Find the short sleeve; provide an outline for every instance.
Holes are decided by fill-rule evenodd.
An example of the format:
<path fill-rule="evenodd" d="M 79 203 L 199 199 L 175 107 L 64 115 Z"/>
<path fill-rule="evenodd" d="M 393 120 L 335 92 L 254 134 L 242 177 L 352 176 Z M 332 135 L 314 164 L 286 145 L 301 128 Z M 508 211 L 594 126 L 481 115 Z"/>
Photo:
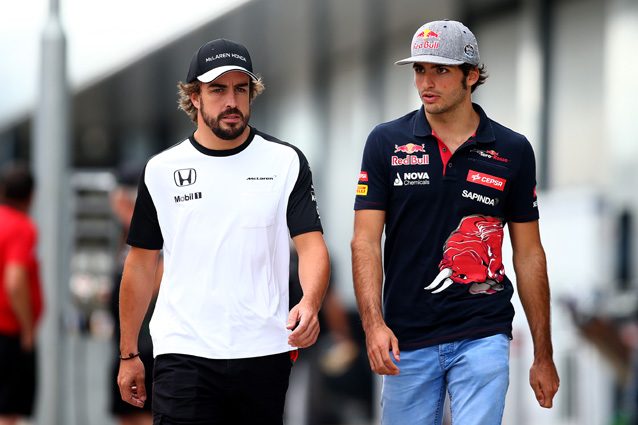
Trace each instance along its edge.
<path fill-rule="evenodd" d="M 519 168 L 510 188 L 505 213 L 507 221 L 518 222 L 524 222 L 538 220 L 539 216 L 536 192 L 536 177 L 535 156 L 531 144 L 525 139 Z"/>
<path fill-rule="evenodd" d="M 312 174 L 307 160 L 301 151 L 296 148 L 294 148 L 298 155 L 299 161 L 299 172 L 294 186 L 289 197 L 287 209 L 287 222 L 291 238 L 300 234 L 314 231 L 323 231 L 320 219 L 312 178 Z"/>
<path fill-rule="evenodd" d="M 31 263 L 31 261 L 34 256 L 36 241 L 36 233 L 33 227 L 20 226 L 14 229 L 14 235 L 8 239 L 8 243 L 5 250 L 5 257 L 4 262 L 7 264 L 12 263 L 26 266 Z"/>
<path fill-rule="evenodd" d="M 376 128 L 369 135 L 364 148 L 356 192 L 354 210 L 368 209 L 385 210 L 387 205 L 389 187 L 387 183 L 389 157 L 385 159 L 381 147 L 381 140 L 378 128 Z"/>
<path fill-rule="evenodd" d="M 146 249 L 155 250 L 163 249 L 163 238 L 159 224 L 157 213 L 154 203 L 147 186 L 145 182 L 146 167 L 138 183 L 138 192 L 127 240 L 127 243 L 132 246 Z"/>

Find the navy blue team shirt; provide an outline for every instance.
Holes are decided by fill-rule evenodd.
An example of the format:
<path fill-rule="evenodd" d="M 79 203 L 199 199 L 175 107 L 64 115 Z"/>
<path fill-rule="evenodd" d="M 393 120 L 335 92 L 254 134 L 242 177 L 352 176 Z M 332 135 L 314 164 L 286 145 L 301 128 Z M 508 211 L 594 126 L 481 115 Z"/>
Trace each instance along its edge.
<path fill-rule="evenodd" d="M 539 216 L 536 197 L 535 160 L 531 145 L 525 137 L 490 119 L 477 104 L 472 105 L 481 118 L 475 134 L 452 154 L 432 130 L 427 121 L 423 107 L 391 122 L 380 124 L 369 135 L 364 150 L 354 210 L 385 210 L 385 224 L 383 308 L 385 321 L 399 339 L 400 350 L 408 350 L 468 338 L 479 338 L 502 333 L 510 337 L 514 312 L 511 302 L 514 287 L 506 275 L 502 262 L 503 227 L 508 222 L 525 222 L 537 220 Z"/>

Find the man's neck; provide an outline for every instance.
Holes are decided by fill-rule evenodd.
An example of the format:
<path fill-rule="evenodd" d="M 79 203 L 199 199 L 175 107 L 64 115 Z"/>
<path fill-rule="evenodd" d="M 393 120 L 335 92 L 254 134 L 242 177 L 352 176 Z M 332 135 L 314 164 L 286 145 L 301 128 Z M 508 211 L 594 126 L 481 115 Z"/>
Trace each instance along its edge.
<path fill-rule="evenodd" d="M 201 145 L 208 149 L 215 150 L 228 150 L 233 149 L 243 144 L 248 139 L 250 132 L 250 126 L 246 126 L 245 130 L 235 139 L 229 140 L 221 139 L 212 132 L 208 126 L 200 124 L 194 134 L 195 140 Z"/>
<path fill-rule="evenodd" d="M 24 214 L 28 214 L 30 209 L 30 199 L 28 200 L 21 201 L 9 200 L 4 200 L 3 204 L 8 207 L 12 209 L 16 210 Z"/>
<path fill-rule="evenodd" d="M 440 114 L 435 114 L 425 113 L 428 122 L 433 131 L 440 140 L 453 152 L 472 136 L 475 134 L 480 122 L 480 117 L 473 107 L 471 102 L 466 102 L 453 110 Z"/>

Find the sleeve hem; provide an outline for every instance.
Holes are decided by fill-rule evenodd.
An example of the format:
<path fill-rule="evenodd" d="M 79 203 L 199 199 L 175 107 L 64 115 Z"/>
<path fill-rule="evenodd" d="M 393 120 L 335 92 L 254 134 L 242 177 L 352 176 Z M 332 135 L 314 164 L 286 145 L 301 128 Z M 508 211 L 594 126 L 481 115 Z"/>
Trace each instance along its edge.
<path fill-rule="evenodd" d="M 510 218 L 506 221 L 510 222 L 521 223 L 525 222 L 529 222 L 539 220 L 539 215 L 537 214 L 535 215 L 530 215 L 511 218 Z"/>
<path fill-rule="evenodd" d="M 163 242 L 160 244 L 149 243 L 136 240 L 130 238 L 126 240 L 127 244 L 134 247 L 146 249 L 151 250 L 161 250 L 163 247 Z"/>
<path fill-rule="evenodd" d="M 306 233 L 309 233 L 314 231 L 318 231 L 322 233 L 323 235 L 323 229 L 321 225 L 317 225 L 315 226 L 294 230 L 290 230 L 290 237 L 292 238 L 299 235 Z"/>
<path fill-rule="evenodd" d="M 355 205 L 354 208 L 355 211 L 360 210 L 380 210 L 385 211 L 386 209 L 385 205 L 380 205 L 371 204 L 367 205 Z"/>

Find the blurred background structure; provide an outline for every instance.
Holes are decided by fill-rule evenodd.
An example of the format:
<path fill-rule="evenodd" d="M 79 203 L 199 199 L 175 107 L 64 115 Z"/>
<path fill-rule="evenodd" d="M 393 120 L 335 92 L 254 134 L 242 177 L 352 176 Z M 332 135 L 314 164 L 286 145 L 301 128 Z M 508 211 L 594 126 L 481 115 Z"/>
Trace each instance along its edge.
<path fill-rule="evenodd" d="M 3 56 L 0 72 L 0 161 L 30 159 L 40 181 L 36 216 L 50 242 L 41 246 L 47 304 L 46 320 L 40 336 L 41 372 L 37 425 L 112 425 L 114 421 L 107 413 L 112 323 L 107 307 L 119 233 L 107 199 L 115 184 L 114 172 L 123 162 L 140 161 L 188 137 L 194 128 L 176 104 L 176 81 L 184 79 L 191 54 L 205 41 L 222 36 L 240 41 L 250 49 L 255 70 L 263 76 L 268 90 L 254 102 L 251 125 L 301 147 L 312 166 L 327 241 L 336 265 L 333 291 L 345 306 L 360 344 L 349 265 L 354 195 L 364 141 L 374 125 L 402 115 L 420 106 L 409 67 L 395 67 L 393 62 L 407 55 L 413 31 L 426 21 L 447 18 L 461 20 L 475 32 L 490 79 L 473 96 L 494 119 L 528 136 L 536 151 L 542 238 L 547 252 L 552 294 L 555 358 L 562 381 L 553 410 L 539 409 L 527 381 L 533 349 L 522 309 L 518 303 L 511 353 L 511 381 L 504 421 L 507 425 L 599 425 L 627 423 L 638 402 L 635 367 L 638 343 L 637 312 L 638 121 L 636 114 L 638 54 L 638 0 L 241 0 L 218 2 L 191 0 L 168 4 L 153 4 L 139 11 L 131 2 L 52 1 L 50 6 L 4 14 L 0 40 Z M 289 424 L 375 424 L 378 382 L 357 369 L 361 362 L 355 359 L 348 371 L 313 374 L 314 366 L 293 381 L 290 392 L 296 397 Z M 4 50 L 23 38 L 26 22 L 39 21 L 40 49 Z M 315 348 L 318 359 L 330 351 L 330 340 Z M 179 29 L 162 30 L 168 18 L 180 23 Z M 314 409 L 336 411 L 331 415 L 307 415 Z M 59 11 L 61 18 L 53 28 L 50 16 Z M 319 386 L 324 398 L 312 400 Z"/>

